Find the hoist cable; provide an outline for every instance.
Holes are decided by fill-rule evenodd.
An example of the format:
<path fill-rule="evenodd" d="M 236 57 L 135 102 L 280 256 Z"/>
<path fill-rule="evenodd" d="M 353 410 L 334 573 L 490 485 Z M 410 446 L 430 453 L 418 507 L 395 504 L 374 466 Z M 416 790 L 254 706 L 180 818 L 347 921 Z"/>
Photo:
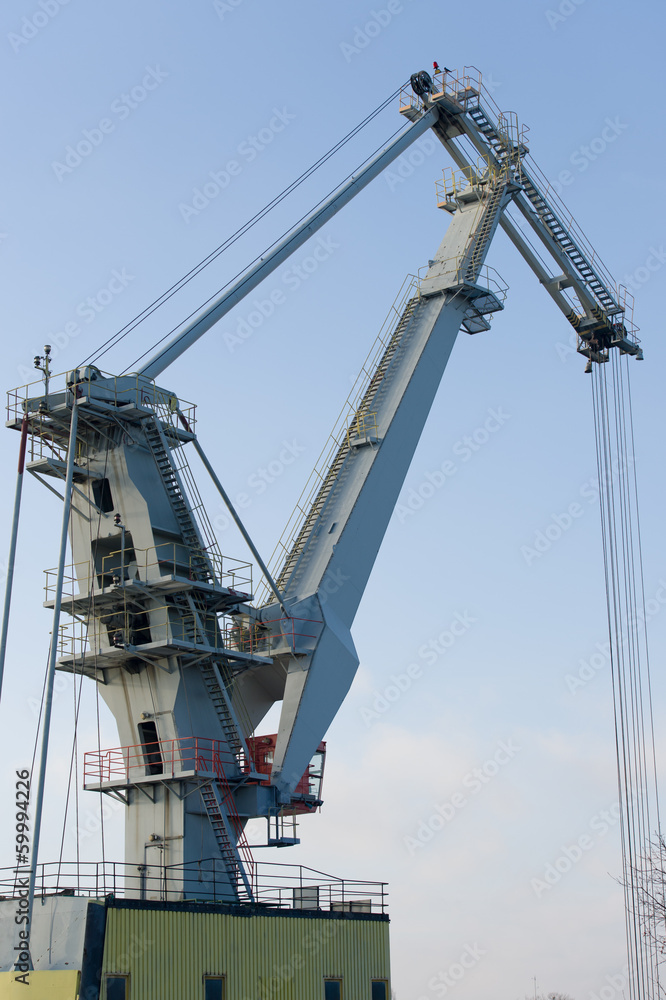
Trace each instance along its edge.
<path fill-rule="evenodd" d="M 663 914 L 666 907 L 666 867 L 663 862 L 664 847 L 661 829 L 660 808 L 660 799 L 657 778 L 656 744 L 654 727 L 653 699 L 649 651 L 647 637 L 647 615 L 643 619 L 643 630 L 646 653 L 646 671 L 648 704 L 650 727 L 656 820 L 657 824 L 656 837 L 656 874 L 660 883 L 661 895 L 656 897 L 656 907 L 654 894 L 656 890 L 653 883 L 655 871 L 654 851 L 651 849 L 647 862 L 646 887 L 650 886 L 650 896 L 654 910 L 655 932 L 655 942 L 657 942 L 656 923 L 663 923 Z M 633 403 L 629 376 L 627 371 L 627 408 L 629 420 L 629 436 L 633 455 L 635 453 L 635 443 L 633 413 Z M 633 488 L 636 499 L 636 520 L 638 537 L 641 538 L 641 522 L 638 495 L 636 466 L 634 462 L 633 473 Z M 639 575 L 642 605 L 646 609 L 645 593 L 644 568 L 641 545 L 638 549 L 639 563 Z"/>
<path fill-rule="evenodd" d="M 627 848 L 626 843 L 626 816 L 624 806 L 626 796 L 623 787 L 623 769 L 621 765 L 621 737 L 622 716 L 619 710 L 616 677 L 618 667 L 616 646 L 613 633 L 613 613 L 615 605 L 610 592 L 613 581 L 611 577 L 610 564 L 607 499 L 604 488 L 605 472 L 606 467 L 605 456 L 603 393 L 603 377 L 600 364 L 593 371 L 592 385 L 595 439 L 600 497 L 601 530 L 608 623 L 614 718 L 616 760 L 620 814 L 619 818 L 623 871 L 626 867 Z M 630 909 L 630 891 L 625 879 L 623 882 L 625 909 L 625 930 L 626 946 L 630 964 L 633 964 L 633 940 L 628 916 Z"/>
<path fill-rule="evenodd" d="M 659 974 L 654 945 L 657 939 L 657 913 L 645 894 L 649 887 L 651 866 L 649 850 L 652 816 L 651 787 L 654 782 L 655 815 L 660 838 L 660 826 L 650 671 L 647 638 L 645 594 L 629 376 L 627 362 L 614 351 L 608 363 L 593 366 L 592 392 L 599 487 L 606 598 L 608 619 L 620 818 L 626 941 L 630 971 L 629 994 L 634 1000 L 657 997 L 659 990 Z M 648 752 L 647 739 L 652 740 L 652 753 Z"/>
<path fill-rule="evenodd" d="M 354 176 L 367 163 L 374 157 L 406 127 L 402 125 L 394 132 L 358 166 L 330 191 L 311 209 L 302 216 L 293 225 L 274 241 L 209 297 L 203 304 L 193 311 L 164 335 L 123 370 L 123 375 L 132 370 L 147 355 L 153 353 L 158 346 L 177 332 L 183 325 L 196 316 L 210 303 L 214 301 L 221 293 L 225 289 L 237 281 L 255 264 L 268 254 L 272 249 L 289 236 L 306 219 L 313 214 L 343 185 Z"/>
<path fill-rule="evenodd" d="M 114 347 L 140 324 L 236 242 L 284 200 L 383 111 L 399 95 L 401 88 L 398 88 L 348 133 L 309 167 L 294 181 L 278 194 L 249 220 L 148 306 L 132 320 L 109 338 L 97 349 L 90 354 L 81 364 L 85 364 L 93 359 L 96 361 Z"/>

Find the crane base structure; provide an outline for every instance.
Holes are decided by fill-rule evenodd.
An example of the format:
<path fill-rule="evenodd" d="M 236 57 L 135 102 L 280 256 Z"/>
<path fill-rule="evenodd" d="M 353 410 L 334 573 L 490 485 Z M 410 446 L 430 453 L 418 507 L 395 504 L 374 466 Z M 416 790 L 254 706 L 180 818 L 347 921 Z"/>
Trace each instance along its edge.
<path fill-rule="evenodd" d="M 297 866 L 259 865 L 251 847 L 296 845 L 296 819 L 320 809 L 327 733 L 359 667 L 350 629 L 459 332 L 481 334 L 504 305 L 507 287 L 485 260 L 498 227 L 506 232 L 571 325 L 590 369 L 620 355 L 643 359 L 627 296 L 612 279 L 530 158 L 525 129 L 495 106 L 477 71 L 459 74 L 414 74 L 399 103 L 407 128 L 133 374 L 109 375 L 91 363 L 52 378 L 47 359 L 36 359 L 45 379 L 9 393 L 7 426 L 22 433 L 16 520 L 24 469 L 64 500 L 60 560 L 47 574 L 45 606 L 53 612 L 52 644 L 45 687 L 45 722 L 35 808 L 36 837 L 27 874 L 26 938 L 11 923 L 23 893 L 21 868 L 0 871 L 0 921 L 7 929 L 0 956 L 0 1000 L 15 996 L 30 975 L 34 1000 L 49 996 L 109 1000 L 147 1000 L 158 992 L 170 1000 L 242 1000 L 247 996 L 341 1000 L 343 993 L 359 1000 L 388 1000 L 390 993 L 386 893 L 383 883 L 351 882 Z M 355 384 L 327 446 L 268 565 L 264 564 L 198 440 L 196 408 L 157 382 L 166 368 L 429 128 L 459 168 L 444 174 L 436 198 L 447 224 L 441 243 L 421 273 L 407 278 Z M 120 746 L 85 753 L 83 788 L 121 802 L 125 816 L 125 856 L 123 862 L 42 863 L 37 856 L 54 670 L 92 681 L 116 720 Z M 255 600 L 252 563 L 221 555 L 187 455 L 194 451 L 214 481 L 265 579 Z M 253 818 L 266 823 L 266 842 L 250 846 L 245 829 Z M 275 704 L 281 706 L 277 733 L 260 734 L 257 729 Z"/>

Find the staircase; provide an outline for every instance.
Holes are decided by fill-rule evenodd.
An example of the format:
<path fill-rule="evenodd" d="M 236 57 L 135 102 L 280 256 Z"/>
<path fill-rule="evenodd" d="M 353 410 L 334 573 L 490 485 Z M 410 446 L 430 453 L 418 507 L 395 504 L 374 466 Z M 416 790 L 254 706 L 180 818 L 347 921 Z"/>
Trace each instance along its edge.
<path fill-rule="evenodd" d="M 496 227 L 498 219 L 503 196 L 506 188 L 506 178 L 504 174 L 496 179 L 495 185 L 486 203 L 481 223 L 474 232 L 472 238 L 472 248 L 466 265 L 464 278 L 466 282 L 475 283 L 489 244 L 490 239 Z"/>
<path fill-rule="evenodd" d="M 247 754 L 247 750 L 218 666 L 212 656 L 199 661 L 198 666 L 211 701 L 215 709 L 221 728 L 230 751 L 236 758 L 241 769 Z M 213 627 L 219 636 L 217 617 L 204 606 L 198 608 L 191 594 L 172 594 L 170 600 L 171 604 L 179 613 L 183 636 L 186 641 L 198 646 L 202 646 L 211 642 L 205 626 Z M 220 636 L 218 650 L 223 646 Z"/>
<path fill-rule="evenodd" d="M 306 515 L 293 546 L 286 559 L 276 581 L 278 589 L 284 592 L 287 583 L 308 543 L 328 500 L 343 467 L 352 450 L 346 433 L 329 468 L 318 492 Z M 419 303 L 419 299 L 417 295 L 408 301 L 394 332 L 382 356 L 375 369 L 352 422 L 354 427 L 360 424 L 369 411 L 378 390 L 388 371 L 402 338 L 410 323 Z"/>
<path fill-rule="evenodd" d="M 500 162 L 511 156 L 515 155 L 515 150 L 512 145 L 488 116 L 482 105 L 479 103 L 471 107 L 467 107 L 467 113 L 474 123 L 477 130 L 483 135 L 496 157 Z"/>
<path fill-rule="evenodd" d="M 583 251 L 577 245 L 570 232 L 557 216 L 528 174 L 524 172 L 522 179 L 525 193 L 537 215 L 594 294 L 604 311 L 617 311 L 617 303 L 604 283 L 594 270 Z"/>
<path fill-rule="evenodd" d="M 212 658 L 199 662 L 199 669 L 210 698 L 213 704 L 225 738 L 230 751 L 236 758 L 241 768 L 247 755 L 247 750 L 240 733 L 240 729 L 233 710 L 220 670 L 220 666 Z M 218 673 L 222 681 L 218 680 Z"/>
<path fill-rule="evenodd" d="M 230 788 L 223 775 L 219 775 L 218 780 L 201 785 L 200 792 L 220 853 L 234 890 L 238 902 L 253 902 L 254 898 L 251 884 L 237 846 L 238 839 L 244 854 L 249 856 L 250 869 L 252 873 L 253 863 L 239 817 L 236 811 Z"/>
<path fill-rule="evenodd" d="M 566 225 L 561 222 L 536 184 L 525 171 L 521 163 L 520 174 L 525 193 L 534 211 L 590 289 L 605 312 L 618 312 L 618 304 L 605 283 L 594 269 L 585 253 L 580 249 Z M 492 120 L 480 102 L 472 106 L 466 106 L 466 113 L 499 162 L 504 163 L 515 158 L 519 151 L 515 146 Z"/>
<path fill-rule="evenodd" d="M 178 524 L 181 536 L 190 553 L 191 561 L 190 567 L 192 578 L 206 582 L 214 582 L 214 576 L 210 562 L 205 553 L 197 527 L 193 519 L 183 486 L 171 460 L 170 450 L 157 417 L 151 417 L 144 422 L 143 427 L 147 443 L 151 451 Z"/>

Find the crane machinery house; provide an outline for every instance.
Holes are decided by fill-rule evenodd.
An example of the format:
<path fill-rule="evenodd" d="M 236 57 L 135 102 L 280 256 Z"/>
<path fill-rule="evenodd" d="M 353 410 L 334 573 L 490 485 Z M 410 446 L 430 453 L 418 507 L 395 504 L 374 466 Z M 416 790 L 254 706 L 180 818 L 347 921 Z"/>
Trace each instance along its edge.
<path fill-rule="evenodd" d="M 46 607 L 53 611 L 53 642 L 47 673 L 41 755 L 17 802 L 30 807 L 33 836 L 17 867 L 2 870 L 0 999 L 29 996 L 31 1000 L 237 1000 L 282 997 L 307 1000 L 388 1000 L 390 993 L 387 886 L 332 876 L 300 866 L 256 862 L 245 832 L 249 820 L 262 819 L 270 847 L 297 844 L 295 820 L 322 806 L 326 732 L 352 684 L 358 663 L 350 628 L 456 338 L 489 330 L 492 314 L 504 308 L 506 286 L 485 260 L 496 229 L 502 227 L 578 336 L 578 347 L 590 371 L 606 366 L 613 355 L 643 358 L 626 294 L 617 287 L 529 156 L 526 132 L 513 113 L 501 112 L 475 69 L 415 74 L 398 98 L 404 129 L 135 372 L 114 376 L 89 363 L 59 377 L 51 374 L 49 349 L 35 361 L 43 378 L 9 394 L 8 425 L 22 436 L 2 651 L 2 667 L 24 468 L 64 497 L 58 567 L 47 572 Z M 197 438 L 197 413 L 164 378 L 169 365 L 429 129 L 457 167 L 445 173 L 436 194 L 446 233 L 420 276 L 408 278 L 363 367 L 328 445 L 268 566 L 258 551 Z M 50 706 L 56 669 L 93 683 L 117 722 L 119 746 L 85 752 L 83 788 L 115 799 L 125 816 L 125 857 L 96 863 L 55 861 L 38 857 Z M 252 561 L 223 556 L 205 512 L 190 461 L 194 457 L 211 478 L 248 546 Z M 282 707 L 277 733 L 261 733 L 261 722 L 275 703 Z M 263 580 L 255 596 L 253 563 Z"/>

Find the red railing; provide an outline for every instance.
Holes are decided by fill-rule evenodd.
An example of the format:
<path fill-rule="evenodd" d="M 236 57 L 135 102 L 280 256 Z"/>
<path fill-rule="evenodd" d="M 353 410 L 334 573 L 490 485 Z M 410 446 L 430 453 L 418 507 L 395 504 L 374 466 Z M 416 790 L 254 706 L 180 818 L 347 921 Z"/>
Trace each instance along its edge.
<path fill-rule="evenodd" d="M 86 752 L 84 756 L 84 787 L 89 784 L 125 780 L 131 782 L 137 778 L 149 775 L 160 775 L 164 777 L 174 777 L 187 771 L 192 772 L 224 773 L 224 766 L 239 766 L 236 758 L 222 741 L 198 737 L 187 737 L 178 739 L 152 741 L 136 745 Z"/>

